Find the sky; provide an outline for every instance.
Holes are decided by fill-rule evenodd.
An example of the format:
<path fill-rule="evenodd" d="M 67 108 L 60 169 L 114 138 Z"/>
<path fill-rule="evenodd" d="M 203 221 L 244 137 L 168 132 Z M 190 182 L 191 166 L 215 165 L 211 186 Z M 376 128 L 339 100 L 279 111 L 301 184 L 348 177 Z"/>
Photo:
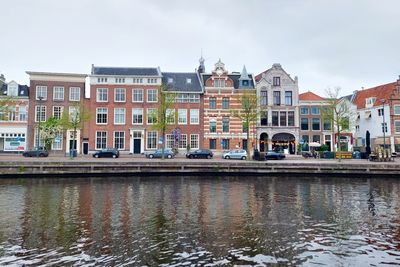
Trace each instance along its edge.
<path fill-rule="evenodd" d="M 278 62 L 293 78 L 298 75 L 300 92 L 310 91 L 326 97 L 326 89 L 339 86 L 343 95 L 350 94 L 354 91 L 396 81 L 400 74 L 400 1 L 396 0 L 273 0 L 205 0 L 201 1 L 183 0 L 17 0 L 1 0 L 0 5 L 0 73 L 4 74 L 7 81 L 14 80 L 21 84 L 29 84 L 29 77 L 25 72 L 30 71 L 90 73 L 92 64 L 99 66 L 130 67 L 160 67 L 162 71 L 177 72 L 193 71 L 198 67 L 201 54 L 205 59 L 206 71 L 211 71 L 220 57 L 228 71 L 241 71 L 244 64 L 249 73 L 259 74 Z"/>

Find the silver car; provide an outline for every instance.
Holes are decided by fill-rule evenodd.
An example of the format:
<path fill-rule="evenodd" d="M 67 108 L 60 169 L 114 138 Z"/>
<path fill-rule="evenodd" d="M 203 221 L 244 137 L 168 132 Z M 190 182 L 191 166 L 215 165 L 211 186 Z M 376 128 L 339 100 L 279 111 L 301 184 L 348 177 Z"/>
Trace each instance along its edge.
<path fill-rule="evenodd" d="M 237 149 L 233 150 L 226 152 L 223 153 L 222 158 L 227 159 L 237 159 L 246 160 L 247 158 L 247 154 L 246 150 L 240 149 Z"/>

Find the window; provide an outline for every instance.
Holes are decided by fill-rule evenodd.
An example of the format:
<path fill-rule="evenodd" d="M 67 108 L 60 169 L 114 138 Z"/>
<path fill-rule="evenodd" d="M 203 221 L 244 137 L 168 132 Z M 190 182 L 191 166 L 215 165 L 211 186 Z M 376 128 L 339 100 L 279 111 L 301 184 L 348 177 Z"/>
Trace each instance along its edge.
<path fill-rule="evenodd" d="M 132 92 L 132 97 L 133 97 L 132 101 L 135 102 L 143 102 L 143 89 L 133 89 Z"/>
<path fill-rule="evenodd" d="M 178 124 L 187 124 L 187 109 L 178 109 Z"/>
<path fill-rule="evenodd" d="M 214 87 L 218 87 L 220 88 L 225 87 L 225 80 L 223 79 L 215 79 L 214 82 Z"/>
<path fill-rule="evenodd" d="M 285 91 L 285 105 L 288 106 L 292 106 L 292 91 Z"/>
<path fill-rule="evenodd" d="M 180 94 L 176 94 L 174 101 L 177 103 L 200 103 L 200 95 L 198 94 L 178 93 Z"/>
<path fill-rule="evenodd" d="M 247 132 L 248 128 L 248 126 L 246 122 L 242 122 L 242 132 L 245 133 Z"/>
<path fill-rule="evenodd" d="M 384 114 L 384 109 L 383 108 L 379 108 L 378 111 L 378 116 L 383 116 Z"/>
<path fill-rule="evenodd" d="M 107 83 L 107 81 L 108 79 L 104 77 L 100 77 L 102 78 L 98 78 L 97 81 L 99 83 Z"/>
<path fill-rule="evenodd" d="M 331 130 L 332 129 L 331 126 L 331 122 L 330 121 L 326 119 L 326 120 L 323 121 L 323 130 Z"/>
<path fill-rule="evenodd" d="M 125 83 L 125 78 L 115 78 L 115 83 Z"/>
<path fill-rule="evenodd" d="M 313 135 L 313 142 L 316 142 L 320 143 L 320 135 Z"/>
<path fill-rule="evenodd" d="M 191 84 L 192 82 L 191 78 L 186 78 L 186 82 L 187 84 Z"/>
<path fill-rule="evenodd" d="M 16 107 L 12 107 L 10 108 L 9 109 L 9 113 L 8 120 L 11 121 L 16 121 Z"/>
<path fill-rule="evenodd" d="M 302 135 L 302 139 L 304 142 L 305 143 L 309 143 L 309 136 L 307 135 Z"/>
<path fill-rule="evenodd" d="M 212 149 L 216 149 L 216 142 L 217 144 L 216 139 L 209 139 L 209 148 Z"/>
<path fill-rule="evenodd" d="M 96 119 L 96 124 L 107 124 L 108 110 L 107 108 L 97 108 L 96 111 L 96 115 L 97 121 Z"/>
<path fill-rule="evenodd" d="M 18 85 L 16 84 L 10 84 L 12 83 L 8 84 L 7 91 L 7 95 L 10 96 L 18 96 Z"/>
<path fill-rule="evenodd" d="M 53 100 L 58 101 L 63 101 L 64 99 L 64 87 L 56 86 L 54 87 L 53 88 Z"/>
<path fill-rule="evenodd" d="M 381 123 L 382 128 L 382 132 L 388 133 L 387 132 L 387 123 L 385 122 L 386 123 Z"/>
<path fill-rule="evenodd" d="M 132 123 L 135 124 L 143 124 L 143 109 L 141 108 L 135 108 L 133 109 L 132 110 Z"/>
<path fill-rule="evenodd" d="M 78 122 L 79 120 L 79 107 L 77 106 L 70 106 L 69 109 L 69 120 L 72 122 Z"/>
<path fill-rule="evenodd" d="M 148 80 L 147 78 L 147 83 L 151 83 L 152 84 L 157 83 L 157 79 L 155 78 L 149 78 Z"/>
<path fill-rule="evenodd" d="M 168 148 L 173 148 L 175 143 L 175 139 L 173 134 L 166 134 L 166 140 L 165 147 Z"/>
<path fill-rule="evenodd" d="M 294 111 L 288 111 L 288 126 L 295 126 Z"/>
<path fill-rule="evenodd" d="M 216 133 L 216 121 L 210 121 L 209 123 L 210 133 Z"/>
<path fill-rule="evenodd" d="M 280 77 L 273 77 L 273 86 L 280 86 Z"/>
<path fill-rule="evenodd" d="M 61 133 L 58 133 L 54 138 L 52 144 L 52 150 L 62 150 L 63 146 L 62 142 L 63 138 Z"/>
<path fill-rule="evenodd" d="M 190 148 L 193 149 L 198 149 L 199 147 L 199 135 L 197 134 L 191 134 L 190 137 Z"/>
<path fill-rule="evenodd" d="M 157 109 L 153 108 L 148 108 L 147 111 L 147 124 L 153 124 L 157 122 Z"/>
<path fill-rule="evenodd" d="M 268 98 L 267 91 L 261 91 L 260 94 L 260 104 L 263 105 L 263 106 L 268 105 Z"/>
<path fill-rule="evenodd" d="M 107 147 L 107 132 L 103 131 L 100 131 L 96 132 L 96 148 L 97 150 L 104 149 Z"/>
<path fill-rule="evenodd" d="M 228 97 L 224 97 L 222 100 L 222 109 L 229 109 L 229 99 Z"/>
<path fill-rule="evenodd" d="M 166 112 L 166 122 L 169 124 L 174 124 L 175 122 L 175 110 L 173 109 L 167 109 Z"/>
<path fill-rule="evenodd" d="M 221 141 L 222 149 L 225 150 L 229 150 L 230 146 L 230 140 L 228 139 L 222 139 Z"/>
<path fill-rule="evenodd" d="M 358 125 L 355 126 L 355 131 L 358 132 L 360 131 L 360 126 Z"/>
<path fill-rule="evenodd" d="M 309 127 L 308 118 L 301 118 L 301 130 L 309 130 Z"/>
<path fill-rule="evenodd" d="M 148 132 L 147 133 L 147 149 L 156 149 L 157 147 L 157 132 L 155 131 L 150 131 Z"/>
<path fill-rule="evenodd" d="M 178 148 L 182 149 L 186 149 L 187 145 L 187 135 L 185 134 L 181 134 L 179 139 L 179 143 Z"/>
<path fill-rule="evenodd" d="M 273 105 L 278 105 L 278 107 L 281 103 L 280 95 L 280 91 L 274 91 L 273 94 Z"/>
<path fill-rule="evenodd" d="M 69 100 L 72 101 L 80 101 L 80 87 L 70 87 L 69 92 Z"/>
<path fill-rule="evenodd" d="M 225 117 L 222 119 L 222 132 L 227 133 L 229 132 L 229 118 Z"/>
<path fill-rule="evenodd" d="M 199 124 L 199 109 L 190 109 L 190 124 Z"/>
<path fill-rule="evenodd" d="M 214 97 L 210 97 L 209 100 L 209 108 L 212 109 L 216 109 L 216 98 Z"/>
<path fill-rule="evenodd" d="M 272 126 L 279 126 L 279 112 L 277 111 L 272 111 Z"/>
<path fill-rule="evenodd" d="M 394 115 L 400 115 L 400 105 L 395 105 L 394 108 Z"/>
<path fill-rule="evenodd" d="M 318 118 L 312 118 L 312 130 L 320 130 L 320 119 Z"/>
<path fill-rule="evenodd" d="M 400 120 L 396 120 L 395 122 L 394 120 L 395 131 L 396 133 L 400 133 Z"/>
<path fill-rule="evenodd" d="M 158 93 L 157 89 L 148 89 L 147 92 L 147 102 L 155 102 L 159 101 L 157 99 L 157 93 Z"/>
<path fill-rule="evenodd" d="M 288 125 L 286 123 L 286 112 L 282 111 L 280 113 L 280 126 L 284 126 Z"/>
<path fill-rule="evenodd" d="M 116 88 L 115 90 L 114 101 L 117 102 L 125 102 L 126 100 L 126 92 L 125 88 Z"/>
<path fill-rule="evenodd" d="M 114 108 L 114 124 L 125 124 L 125 108 Z"/>
<path fill-rule="evenodd" d="M 266 111 L 261 111 L 260 115 L 261 121 L 261 126 L 267 126 L 268 124 L 268 112 Z"/>
<path fill-rule="evenodd" d="M 20 106 L 19 109 L 19 121 L 26 121 L 26 106 Z"/>
<path fill-rule="evenodd" d="M 46 106 L 36 106 L 35 110 L 36 110 L 35 118 L 35 122 L 39 122 L 39 121 L 43 122 L 46 121 Z"/>
<path fill-rule="evenodd" d="M 119 150 L 123 150 L 125 147 L 125 132 L 123 131 L 116 131 L 118 132 L 114 132 L 114 148 L 115 148 Z"/>
<path fill-rule="evenodd" d="M 42 100 L 47 100 L 47 86 L 36 86 L 36 100 L 39 100 L 39 97 L 42 97 Z"/>
<path fill-rule="evenodd" d="M 311 110 L 311 114 L 314 115 L 320 115 L 320 108 L 318 107 L 312 107 Z"/>
<path fill-rule="evenodd" d="M 309 113 L 309 108 L 305 107 L 301 107 L 300 110 L 300 114 L 303 115 L 308 115 Z"/>
<path fill-rule="evenodd" d="M 53 117 L 57 119 L 61 119 L 63 111 L 63 107 L 61 106 L 53 106 Z"/>
<path fill-rule="evenodd" d="M 97 92 L 96 97 L 97 102 L 107 102 L 108 100 L 108 89 L 106 88 L 97 88 Z"/>
<path fill-rule="evenodd" d="M 133 78 L 133 83 L 138 84 L 142 84 L 143 82 L 143 78 Z"/>
<path fill-rule="evenodd" d="M 169 77 L 167 80 L 167 81 L 169 84 L 173 83 L 173 78 Z"/>

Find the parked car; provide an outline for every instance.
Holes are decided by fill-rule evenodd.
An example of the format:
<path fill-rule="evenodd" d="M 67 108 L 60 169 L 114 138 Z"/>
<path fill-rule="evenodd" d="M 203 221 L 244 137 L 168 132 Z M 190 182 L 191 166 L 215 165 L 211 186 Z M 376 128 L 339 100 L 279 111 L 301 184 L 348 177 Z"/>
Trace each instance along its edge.
<path fill-rule="evenodd" d="M 163 152 L 162 154 L 162 149 L 156 149 L 158 150 L 150 151 L 145 152 L 145 156 L 148 158 L 162 158 Z M 164 158 L 172 159 L 175 155 L 174 151 L 171 149 L 164 149 Z"/>
<path fill-rule="evenodd" d="M 191 151 L 186 154 L 186 158 L 194 159 L 195 158 L 204 158 L 211 159 L 213 156 L 213 152 L 211 150 L 207 149 L 196 149 L 198 150 Z"/>
<path fill-rule="evenodd" d="M 119 151 L 117 149 L 113 148 L 108 148 L 97 151 L 93 154 L 93 157 L 98 158 L 107 157 L 114 158 L 118 158 L 119 156 Z"/>
<path fill-rule="evenodd" d="M 28 150 L 24 151 L 22 155 L 25 157 L 48 157 L 49 153 L 48 152 L 45 148 L 40 147 L 39 149 L 35 148 L 31 150 Z"/>
<path fill-rule="evenodd" d="M 273 159 L 280 160 L 285 158 L 285 155 L 282 153 L 276 152 L 271 150 L 266 152 L 265 157 L 267 159 Z"/>
<path fill-rule="evenodd" d="M 247 156 L 247 154 L 246 150 L 241 149 L 238 149 L 229 151 L 223 153 L 222 158 L 227 159 L 237 159 L 246 160 Z"/>

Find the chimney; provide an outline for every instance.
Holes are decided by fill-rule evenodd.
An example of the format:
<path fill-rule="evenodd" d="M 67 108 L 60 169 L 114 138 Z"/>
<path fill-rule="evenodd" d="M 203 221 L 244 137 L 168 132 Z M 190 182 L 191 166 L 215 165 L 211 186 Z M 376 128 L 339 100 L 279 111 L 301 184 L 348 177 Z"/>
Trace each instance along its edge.
<path fill-rule="evenodd" d="M 5 76 L 2 74 L 0 74 L 0 89 L 3 85 L 4 83 L 5 85 Z"/>

